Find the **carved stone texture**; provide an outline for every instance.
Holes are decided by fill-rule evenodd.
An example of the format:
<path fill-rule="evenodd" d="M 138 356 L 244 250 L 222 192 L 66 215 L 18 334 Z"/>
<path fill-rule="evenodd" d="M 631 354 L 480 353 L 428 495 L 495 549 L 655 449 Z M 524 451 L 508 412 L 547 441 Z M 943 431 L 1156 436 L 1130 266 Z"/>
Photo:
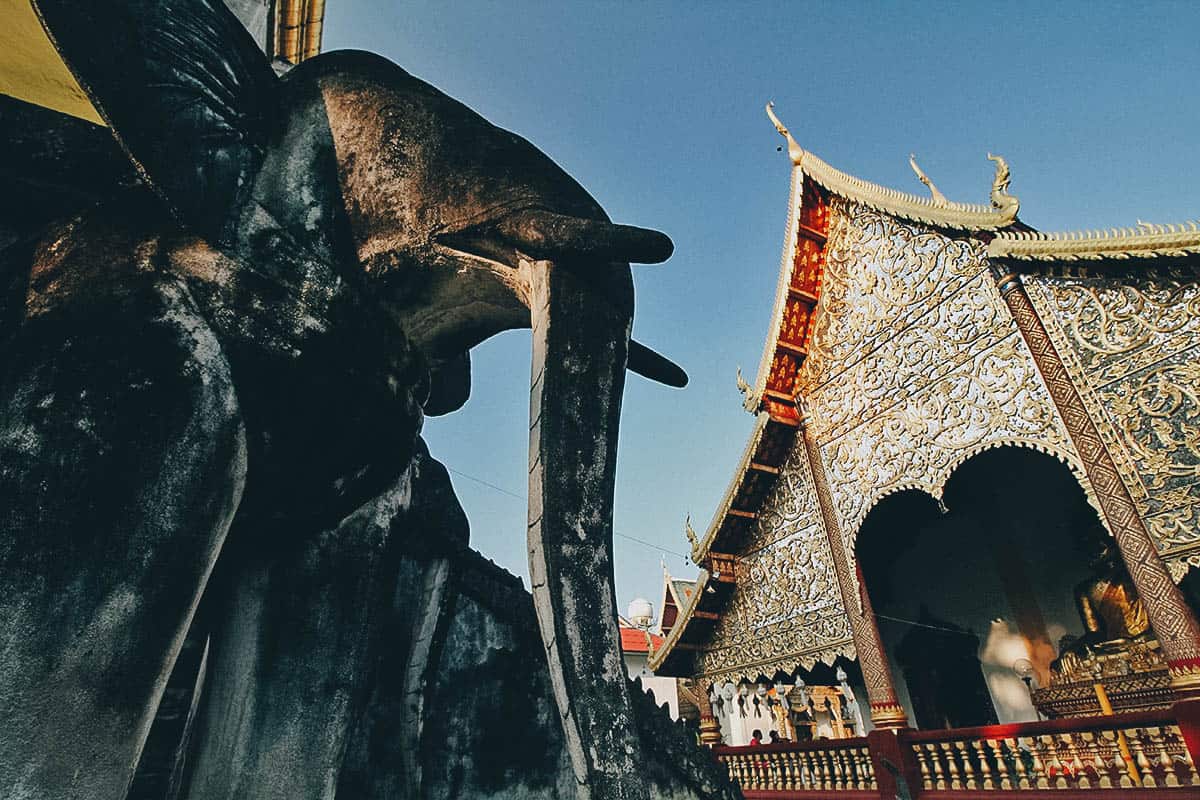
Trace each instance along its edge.
<path fill-rule="evenodd" d="M 1118 278 L 1089 275 L 1074 277 L 1031 275 L 1022 279 L 1027 293 L 1094 423 L 1158 550 L 1177 579 L 1191 566 L 1200 566 L 1200 285 L 1193 270 L 1175 269 Z"/>
<path fill-rule="evenodd" d="M 538 629 L 533 600 L 520 581 L 467 547 L 407 539 L 381 637 L 392 645 L 382 649 L 366 709 L 351 734 L 337 785 L 337 796 L 362 800 L 428 797 L 517 797 L 532 800 L 572 800 L 578 787 Z M 631 692 L 634 736 L 646 758 L 635 768 L 653 798 L 713 797 L 731 800 L 736 796 L 724 772 L 694 744 L 697 731 L 693 724 L 677 723 L 636 685 L 627 684 Z M 413 715 L 410 705 L 419 700 L 421 714 Z"/>
<path fill-rule="evenodd" d="M 798 443 L 781 469 L 779 478 L 764 502 L 747 544 L 739 551 L 737 582 L 728 606 L 716 626 L 707 649 L 697 658 L 698 674 L 721 681 L 756 680 L 760 677 L 810 668 L 818 661 L 830 664 L 839 656 L 855 657 L 851 635 L 819 507 L 806 452 Z"/>
<path fill-rule="evenodd" d="M 851 563 L 858 528 L 869 509 L 885 495 L 914 487 L 938 498 L 952 470 L 972 455 L 1000 445 L 1020 445 L 1050 453 L 1069 465 L 1089 490 L 1080 462 L 1030 355 L 986 270 L 983 245 L 896 220 L 860 205 L 837 199 L 833 212 L 824 294 L 809 357 L 800 377 L 812 410 L 812 429 L 827 468 L 833 502 Z"/>
<path fill-rule="evenodd" d="M 1006 276 L 1001 287 L 1003 297 L 1032 353 L 1095 488 L 1103 515 L 1141 596 L 1145 599 L 1151 624 L 1167 658 L 1175 688 L 1183 695 L 1195 694 L 1200 687 L 1200 628 L 1167 570 L 1140 516 L 1136 505 L 1044 326 L 1018 279 Z"/>

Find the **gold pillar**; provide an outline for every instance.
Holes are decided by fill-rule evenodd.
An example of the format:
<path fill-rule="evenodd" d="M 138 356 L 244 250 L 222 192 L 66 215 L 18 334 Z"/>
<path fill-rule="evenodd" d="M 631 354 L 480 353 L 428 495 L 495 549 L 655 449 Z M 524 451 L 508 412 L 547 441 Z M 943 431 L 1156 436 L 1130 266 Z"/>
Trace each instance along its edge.
<path fill-rule="evenodd" d="M 1126 566 L 1145 605 L 1150 622 L 1168 662 L 1173 690 L 1180 699 L 1200 697 L 1200 628 L 1161 559 L 1132 498 L 1064 366 L 1018 277 L 1013 273 L 1002 273 L 992 267 L 999 289 L 1022 336 L 1031 350 L 1034 360 L 1077 451 Z"/>
<path fill-rule="evenodd" d="M 709 697 L 712 682 L 697 678 L 692 681 L 692 689 L 697 706 L 700 712 L 699 735 L 700 743 L 709 747 L 721 744 L 722 738 L 719 722 L 715 718 Z"/>
<path fill-rule="evenodd" d="M 835 513 L 831 494 L 819 450 L 808 424 L 807 412 L 802 403 L 797 403 L 800 414 L 800 435 L 803 439 L 823 521 L 828 538 L 844 607 L 850 621 L 851 631 L 868 696 L 871 720 L 877 729 L 897 729 L 909 727 L 907 715 L 897 699 L 890 667 L 875 620 L 869 596 L 862 581 L 861 570 L 855 564 L 855 574 L 851 574 L 840 526 Z"/>

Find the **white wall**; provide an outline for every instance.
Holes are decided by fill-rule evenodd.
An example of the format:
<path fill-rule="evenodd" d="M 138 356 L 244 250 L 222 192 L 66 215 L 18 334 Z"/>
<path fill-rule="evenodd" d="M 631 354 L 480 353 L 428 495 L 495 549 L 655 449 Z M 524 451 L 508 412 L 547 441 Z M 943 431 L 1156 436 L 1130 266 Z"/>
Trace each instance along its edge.
<path fill-rule="evenodd" d="M 672 719 L 679 719 L 679 712 L 676 678 L 656 676 L 650 671 L 646 654 L 638 653 L 624 653 L 623 656 L 628 673 L 631 679 L 640 679 L 643 688 L 653 691 L 657 704 L 661 706 L 665 702 L 668 706 Z"/>

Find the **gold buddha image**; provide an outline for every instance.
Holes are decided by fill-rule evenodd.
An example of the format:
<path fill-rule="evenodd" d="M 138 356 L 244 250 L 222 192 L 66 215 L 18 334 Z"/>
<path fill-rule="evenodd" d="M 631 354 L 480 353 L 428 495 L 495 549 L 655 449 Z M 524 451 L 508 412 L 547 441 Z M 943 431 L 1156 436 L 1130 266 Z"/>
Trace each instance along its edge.
<path fill-rule="evenodd" d="M 1051 664 L 1052 684 L 1099 678 L 1104 675 L 1125 674 L 1153 669 L 1161 665 L 1157 642 L 1150 628 L 1145 607 L 1115 546 L 1107 540 L 1092 566 L 1093 574 L 1075 588 L 1075 603 L 1085 631 L 1083 637 L 1064 637 L 1060 645 L 1060 657 Z"/>

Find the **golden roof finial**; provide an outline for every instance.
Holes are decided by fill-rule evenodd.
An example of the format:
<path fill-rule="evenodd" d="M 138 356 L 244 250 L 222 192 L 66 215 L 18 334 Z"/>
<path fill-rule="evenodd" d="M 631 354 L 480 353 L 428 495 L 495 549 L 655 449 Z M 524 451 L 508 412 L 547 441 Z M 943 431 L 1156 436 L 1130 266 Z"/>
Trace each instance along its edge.
<path fill-rule="evenodd" d="M 1003 157 L 989 152 L 986 157 L 996 163 L 996 170 L 990 196 L 992 206 L 998 210 L 1005 212 L 1014 218 L 1019 208 L 1019 200 L 1008 192 L 1010 181 L 1010 171 L 1007 162 Z"/>
<path fill-rule="evenodd" d="M 752 388 L 744 379 L 741 369 L 739 364 L 736 371 L 736 375 L 737 387 L 739 391 L 745 398 L 752 389 Z"/>
<path fill-rule="evenodd" d="M 910 153 L 909 160 L 910 165 L 920 182 L 926 186 L 930 191 L 933 200 L 935 204 L 942 205 L 948 204 L 948 200 L 937 188 L 919 166 L 915 159 L 915 154 Z"/>
<path fill-rule="evenodd" d="M 765 110 L 768 116 L 774 125 L 777 131 L 787 140 L 788 146 L 788 152 L 790 159 L 794 165 L 800 165 L 806 152 L 799 146 L 786 128 L 775 114 L 773 110 L 774 105 L 771 101 L 766 104 Z"/>

